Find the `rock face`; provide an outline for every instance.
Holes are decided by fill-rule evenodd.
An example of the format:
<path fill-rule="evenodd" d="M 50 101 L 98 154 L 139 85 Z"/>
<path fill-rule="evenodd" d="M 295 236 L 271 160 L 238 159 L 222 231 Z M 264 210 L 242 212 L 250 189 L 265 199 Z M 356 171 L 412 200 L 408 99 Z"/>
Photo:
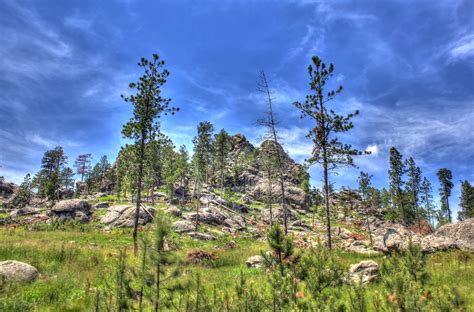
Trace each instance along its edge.
<path fill-rule="evenodd" d="M 89 203 L 83 200 L 77 199 L 72 199 L 68 200 L 58 201 L 48 213 L 51 217 L 66 220 L 74 220 L 82 222 L 87 222 L 91 213 L 91 207 Z"/>
<path fill-rule="evenodd" d="M 0 262 L 0 277 L 7 281 L 16 282 L 30 282 L 35 280 L 39 275 L 38 270 L 34 267 L 26 263 L 21 262 L 12 260 L 9 260 Z"/>
<path fill-rule="evenodd" d="M 245 188 L 246 193 L 252 198 L 256 200 L 262 200 L 268 197 L 269 190 L 267 179 L 267 170 L 265 158 L 270 155 L 276 155 L 277 152 L 280 153 L 282 160 L 285 184 L 285 199 L 289 206 L 295 209 L 305 209 L 305 192 L 300 187 L 304 177 L 304 172 L 303 167 L 292 160 L 280 145 L 271 140 L 266 140 L 256 149 L 242 134 L 237 134 L 231 137 L 232 148 L 229 159 L 233 159 L 237 162 L 241 162 L 238 167 L 245 163 L 243 170 L 238 174 L 237 185 L 233 185 L 235 188 L 239 186 Z M 277 182 L 273 182 L 271 193 L 277 203 L 281 197 L 281 188 Z M 277 170 L 274 167 L 273 171 Z"/>
<path fill-rule="evenodd" d="M 465 249 L 474 252 L 474 217 L 466 220 L 444 225 L 437 229 L 434 234 L 423 237 L 422 249 L 427 252 L 433 252 L 438 250 L 457 249 Z"/>
<path fill-rule="evenodd" d="M 364 285 L 374 280 L 378 277 L 379 267 L 376 262 L 371 260 L 363 261 L 356 264 L 351 265 L 349 272 L 349 277 L 352 282 L 356 284 L 362 283 Z"/>
<path fill-rule="evenodd" d="M 264 260 L 262 256 L 258 255 L 254 255 L 256 256 L 252 256 L 247 259 L 246 262 L 247 267 L 252 268 L 259 268 L 263 266 L 263 264 Z"/>
<path fill-rule="evenodd" d="M 117 205 L 109 208 L 107 212 L 100 220 L 101 223 L 107 225 L 115 227 L 133 227 L 135 210 L 136 207 L 133 205 Z M 146 209 L 140 209 L 138 224 L 143 225 L 148 223 L 152 221 L 156 209 L 150 207 L 146 207 Z"/>

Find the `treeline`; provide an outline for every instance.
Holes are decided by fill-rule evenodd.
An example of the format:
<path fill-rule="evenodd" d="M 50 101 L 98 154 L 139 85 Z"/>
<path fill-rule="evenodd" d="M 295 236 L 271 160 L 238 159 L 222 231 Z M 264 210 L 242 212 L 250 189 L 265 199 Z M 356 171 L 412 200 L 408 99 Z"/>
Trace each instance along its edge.
<path fill-rule="evenodd" d="M 417 224 L 419 227 L 422 220 L 427 220 L 432 226 L 445 224 L 452 221 L 452 211 L 449 204 L 449 198 L 454 185 L 452 181 L 452 171 L 446 168 L 442 168 L 437 171 L 440 186 L 439 190 L 440 202 L 438 207 L 433 200 L 433 189 L 432 184 L 427 177 L 423 177 L 421 168 L 415 164 L 415 160 L 411 157 L 405 160 L 399 151 L 394 146 L 390 150 L 389 169 L 388 173 L 389 177 L 389 188 L 378 189 L 371 186 L 371 180 L 373 176 L 365 172 L 360 172 L 358 180 L 359 187 L 358 190 L 366 206 L 376 208 L 385 208 L 387 211 L 386 217 L 390 220 L 394 220 L 410 224 Z M 462 221 L 468 218 L 474 217 L 474 187 L 466 180 L 461 181 L 461 191 L 460 204 L 461 210 L 458 214 L 458 220 Z"/>

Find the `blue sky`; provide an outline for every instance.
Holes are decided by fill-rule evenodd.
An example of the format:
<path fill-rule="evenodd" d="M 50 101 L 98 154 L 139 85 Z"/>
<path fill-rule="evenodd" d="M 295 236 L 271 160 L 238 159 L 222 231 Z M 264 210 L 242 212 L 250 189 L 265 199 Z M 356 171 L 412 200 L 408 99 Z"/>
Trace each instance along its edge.
<path fill-rule="evenodd" d="M 300 162 L 309 156 L 312 144 L 304 137 L 311 123 L 301 119 L 292 102 L 303 100 L 308 91 L 307 67 L 312 55 L 318 55 L 336 67 L 335 83 L 344 85 L 344 92 L 332 104 L 340 113 L 358 109 L 362 112 L 354 121 L 356 126 L 343 140 L 361 149 L 370 149 L 373 154 L 356 159 L 359 169 L 345 169 L 332 177 L 337 187 L 354 185 L 360 169 L 374 174 L 373 182 L 377 187 L 387 186 L 388 149 L 395 145 L 405 157 L 413 156 L 438 191 L 436 172 L 440 167 L 451 168 L 454 176 L 453 205 L 458 203 L 460 179 L 474 181 L 474 103 L 474 40 L 473 1 L 315 1 L 309 0 L 249 1 L 136 1 L 128 0 L 28 1 L 0 0 L 0 175 L 19 183 L 27 172 L 36 173 L 45 150 L 60 144 L 64 147 L 71 164 L 78 153 L 91 152 L 96 162 L 103 153 L 114 159 L 122 143 L 121 128 L 131 115 L 131 108 L 120 99 L 120 94 L 127 92 L 128 83 L 135 80 L 140 73 L 136 64 L 140 57 L 157 53 L 165 60 L 171 76 L 163 91 L 181 110 L 176 116 L 164 118 L 163 129 L 177 145 L 187 144 L 189 150 L 198 121 L 210 120 L 218 130 L 223 127 L 230 133 L 242 132 L 254 143 L 259 143 L 262 131 L 255 122 L 265 111 L 264 98 L 257 90 L 259 70 L 265 70 L 271 81 L 280 123 L 280 134 L 290 155 Z M 318 168 L 311 168 L 312 182 L 319 186 L 321 178 Z"/>

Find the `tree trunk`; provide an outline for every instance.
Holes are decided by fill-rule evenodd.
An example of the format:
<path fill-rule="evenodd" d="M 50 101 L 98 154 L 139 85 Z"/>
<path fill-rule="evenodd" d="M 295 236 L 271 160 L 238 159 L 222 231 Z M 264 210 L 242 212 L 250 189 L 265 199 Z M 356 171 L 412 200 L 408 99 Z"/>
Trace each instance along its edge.
<path fill-rule="evenodd" d="M 136 206 L 134 218 L 133 233 L 134 254 L 136 257 L 138 250 L 138 244 L 137 240 L 138 228 L 139 217 L 141 202 L 142 181 L 143 169 L 143 163 L 145 144 L 145 135 L 142 130 L 142 136 L 140 142 L 140 149 L 138 169 L 137 186 L 137 191 Z"/>
<path fill-rule="evenodd" d="M 329 201 L 329 190 L 328 171 L 328 167 L 326 154 L 324 149 L 324 161 L 323 165 L 324 175 L 325 195 L 326 220 L 327 226 L 327 245 L 329 249 L 332 249 L 331 228 L 330 212 Z"/>
<path fill-rule="evenodd" d="M 157 264 L 156 281 L 156 297 L 155 301 L 154 310 L 155 312 L 159 311 L 160 297 L 160 264 Z"/>

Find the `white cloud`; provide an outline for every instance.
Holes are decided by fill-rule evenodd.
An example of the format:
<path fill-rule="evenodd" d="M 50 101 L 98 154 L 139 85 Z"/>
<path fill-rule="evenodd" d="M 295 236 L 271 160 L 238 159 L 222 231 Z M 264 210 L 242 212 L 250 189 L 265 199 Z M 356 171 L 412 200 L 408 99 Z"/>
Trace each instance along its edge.
<path fill-rule="evenodd" d="M 474 56 L 474 35 L 471 34 L 462 38 L 453 44 L 449 51 L 450 56 L 454 59 L 461 59 L 466 58 L 470 56 Z"/>
<path fill-rule="evenodd" d="M 368 146 L 365 151 L 368 152 L 370 152 L 371 155 L 378 155 L 379 151 L 379 148 L 377 144 L 372 144 Z"/>

